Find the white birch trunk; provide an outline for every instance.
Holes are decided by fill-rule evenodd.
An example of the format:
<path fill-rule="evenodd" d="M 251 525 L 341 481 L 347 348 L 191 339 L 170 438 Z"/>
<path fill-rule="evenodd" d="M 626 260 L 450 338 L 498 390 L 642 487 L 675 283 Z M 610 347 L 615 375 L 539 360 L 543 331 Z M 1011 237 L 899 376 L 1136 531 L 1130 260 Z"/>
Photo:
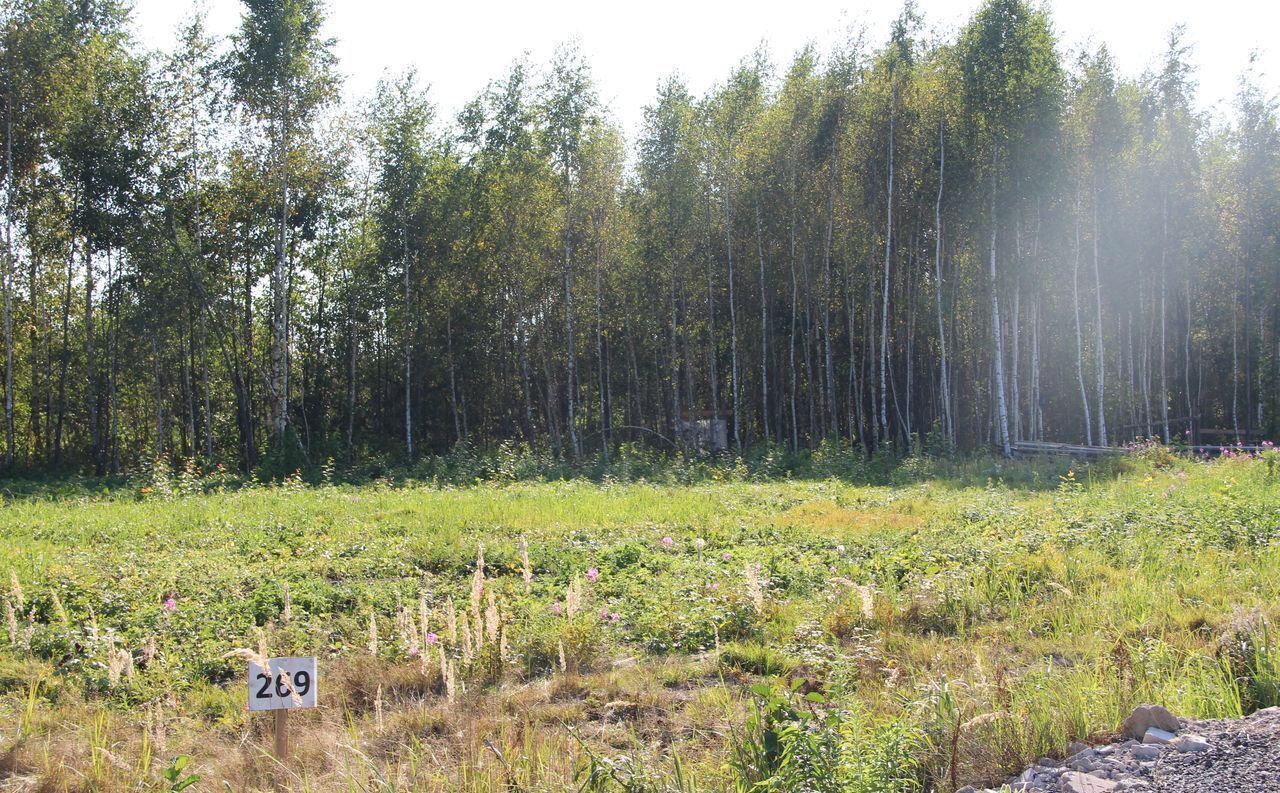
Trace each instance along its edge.
<path fill-rule="evenodd" d="M 1096 187 L 1096 174 L 1093 181 L 1093 268 L 1095 292 L 1095 365 L 1096 397 L 1099 446 L 1108 446 L 1108 437 L 1106 421 L 1105 382 L 1105 354 L 1102 311 L 1102 289 L 1100 277 L 1100 229 L 1098 219 L 1098 208 L 1099 194 Z"/>
<path fill-rule="evenodd" d="M 889 429 L 887 414 L 888 319 L 889 291 L 891 263 L 891 250 L 893 210 L 894 150 L 895 117 L 893 105 L 891 100 L 889 123 L 887 188 L 886 205 L 886 221 L 881 316 L 879 419 L 883 437 L 889 438 Z"/>
<path fill-rule="evenodd" d="M 996 390 L 997 428 L 1002 454 L 1007 458 L 1012 456 L 1010 438 L 1003 355 L 1003 343 L 997 285 L 997 229 L 995 183 L 996 152 L 993 147 L 992 155 L 991 186 L 991 208 L 990 215 L 991 229 L 989 259 L 989 286 L 992 318 L 995 385 Z"/>
<path fill-rule="evenodd" d="M 953 449 L 955 440 L 951 410 L 947 349 L 942 292 L 942 267 L 943 231 L 941 214 L 945 180 L 945 145 L 944 126 L 940 122 L 939 129 L 940 161 L 939 166 L 939 182 L 935 205 L 935 256 L 934 260 L 935 280 L 935 303 L 937 319 L 940 361 L 940 386 L 943 424 L 942 428 L 948 451 Z"/>
<path fill-rule="evenodd" d="M 1073 269 L 1073 301 L 1075 334 L 1076 338 L 1076 369 L 1082 404 L 1086 434 L 1086 445 L 1093 446 L 1092 421 L 1084 376 L 1082 332 L 1080 317 L 1079 282 L 1080 242 L 1080 200 L 1077 194 L 1076 208 L 1075 241 L 1075 251 Z"/>

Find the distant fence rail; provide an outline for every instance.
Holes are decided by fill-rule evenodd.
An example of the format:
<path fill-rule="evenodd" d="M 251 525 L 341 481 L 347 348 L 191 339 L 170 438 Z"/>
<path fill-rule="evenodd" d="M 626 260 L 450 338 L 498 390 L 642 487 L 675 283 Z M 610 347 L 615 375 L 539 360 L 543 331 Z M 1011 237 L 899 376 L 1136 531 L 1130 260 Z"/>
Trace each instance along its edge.
<path fill-rule="evenodd" d="M 1052 456 L 1067 456 L 1079 458 L 1092 459 L 1129 453 L 1128 447 L 1104 446 L 1096 446 L 1040 441 L 1019 441 L 1011 444 L 1013 455 L 1019 457 Z M 1277 447 L 1264 446 L 1259 444 L 1223 444 L 1221 445 L 1192 445 L 1172 447 L 1177 451 L 1186 451 L 1198 455 L 1217 456 L 1225 450 L 1235 453 L 1256 453 Z"/>
<path fill-rule="evenodd" d="M 1095 446 L 1039 441 L 1019 441 L 1011 445 L 1014 455 L 1020 457 L 1049 456 L 1068 456 L 1082 458 L 1098 458 L 1125 453 L 1124 449 L 1119 447 L 1103 446 Z"/>

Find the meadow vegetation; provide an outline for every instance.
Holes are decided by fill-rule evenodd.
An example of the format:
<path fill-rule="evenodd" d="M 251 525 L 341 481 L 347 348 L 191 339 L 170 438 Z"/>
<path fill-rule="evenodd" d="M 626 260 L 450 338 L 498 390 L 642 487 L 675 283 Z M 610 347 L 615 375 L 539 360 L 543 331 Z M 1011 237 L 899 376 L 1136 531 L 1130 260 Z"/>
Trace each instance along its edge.
<path fill-rule="evenodd" d="M 272 482 L 162 467 L 135 481 L 8 482 L 0 523 L 5 628 L 0 634 L 0 787 L 10 791 L 216 789 L 518 791 L 949 791 L 968 783 L 997 783 L 1039 756 L 1062 756 L 1071 741 L 1105 738 L 1139 702 L 1159 702 L 1184 715 L 1221 718 L 1280 703 L 1280 466 L 1275 452 L 1194 462 L 1154 446 L 1102 463 L 864 458 L 828 445 L 803 457 L 765 448 L 728 460 L 675 460 L 627 450 L 570 472 L 513 447 L 425 460 L 411 471 L 323 471 Z M 320 708 L 292 716 L 294 756 L 283 766 L 272 759 L 269 719 L 247 712 L 244 654 L 318 655 Z"/>

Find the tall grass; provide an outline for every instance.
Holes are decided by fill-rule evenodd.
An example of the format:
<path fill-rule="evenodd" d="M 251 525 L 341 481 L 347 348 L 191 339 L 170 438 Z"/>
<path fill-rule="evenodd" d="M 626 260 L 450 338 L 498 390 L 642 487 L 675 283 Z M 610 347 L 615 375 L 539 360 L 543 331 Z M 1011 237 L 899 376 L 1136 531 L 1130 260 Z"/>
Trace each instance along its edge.
<path fill-rule="evenodd" d="M 148 484 L 14 497 L 0 516 L 0 573 L 10 625 L 0 637 L 0 711 L 17 729 L 0 735 L 0 755 L 55 790 L 71 775 L 101 790 L 164 786 L 172 752 L 191 756 L 180 777 L 241 790 L 276 784 L 297 790 L 940 790 L 968 783 L 995 783 L 1040 755 L 1060 756 L 1072 740 L 1106 739 L 1133 705 L 1153 700 L 1191 717 L 1235 716 L 1280 703 L 1280 650 L 1274 628 L 1280 593 L 1280 496 L 1264 461 L 1133 460 L 1087 471 L 1059 462 L 1020 466 L 992 460 L 865 460 L 845 447 L 830 445 L 801 460 L 767 448 L 734 462 L 620 456 L 595 481 L 513 449 L 424 463 L 420 470 L 357 486 L 332 471 L 314 487 L 298 479 L 253 483 L 157 469 Z M 260 645 L 272 653 L 321 656 L 321 708 L 295 717 L 298 755 L 284 773 L 269 759 L 267 730 L 243 710 L 243 663 L 228 651 Z"/>

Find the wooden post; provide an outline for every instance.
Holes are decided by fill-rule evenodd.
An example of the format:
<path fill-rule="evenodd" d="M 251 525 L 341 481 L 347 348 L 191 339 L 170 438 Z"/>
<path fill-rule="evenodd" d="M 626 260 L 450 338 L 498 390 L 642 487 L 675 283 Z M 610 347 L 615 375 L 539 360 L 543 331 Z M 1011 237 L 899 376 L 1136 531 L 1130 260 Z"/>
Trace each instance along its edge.
<path fill-rule="evenodd" d="M 288 726 L 288 709 L 278 709 L 274 712 L 274 753 L 277 760 L 282 763 L 287 762 L 289 751 Z"/>

